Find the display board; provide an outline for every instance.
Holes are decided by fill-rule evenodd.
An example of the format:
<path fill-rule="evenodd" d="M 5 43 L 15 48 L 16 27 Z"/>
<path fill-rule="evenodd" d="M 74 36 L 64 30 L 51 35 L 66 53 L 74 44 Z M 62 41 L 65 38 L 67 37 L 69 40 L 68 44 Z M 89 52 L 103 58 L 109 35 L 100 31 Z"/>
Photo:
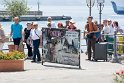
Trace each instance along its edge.
<path fill-rule="evenodd" d="M 42 28 L 42 47 L 43 45 L 42 49 L 43 53 L 42 51 L 43 54 L 42 54 L 45 60 L 45 62 L 49 62 L 63 64 L 76 66 L 80 66 L 80 30 L 70 31 L 69 31 L 65 29 L 59 29 L 51 28 L 53 29 L 47 28 Z"/>

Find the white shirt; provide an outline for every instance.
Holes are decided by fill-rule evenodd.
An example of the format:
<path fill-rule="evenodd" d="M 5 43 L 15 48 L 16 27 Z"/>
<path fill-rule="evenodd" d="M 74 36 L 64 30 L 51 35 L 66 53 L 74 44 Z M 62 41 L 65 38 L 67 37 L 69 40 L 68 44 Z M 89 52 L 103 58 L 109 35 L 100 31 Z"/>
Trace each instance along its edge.
<path fill-rule="evenodd" d="M 109 24 L 108 29 L 109 27 L 109 33 L 110 35 L 114 35 L 114 29 L 111 24 L 110 26 Z M 114 36 L 109 36 L 112 37 Z"/>
<path fill-rule="evenodd" d="M 56 25 L 53 21 L 51 24 L 51 28 L 56 28 Z"/>
<path fill-rule="evenodd" d="M 103 29 L 104 34 L 109 34 L 110 31 L 109 30 L 108 26 L 104 26 Z"/>
<path fill-rule="evenodd" d="M 115 32 L 119 32 L 120 28 L 121 27 L 114 27 L 114 32 L 117 31 Z"/>
<path fill-rule="evenodd" d="M 51 27 L 49 28 L 56 28 L 56 24 L 53 22 L 51 22 Z M 48 26 L 48 23 L 47 24 Z"/>
<path fill-rule="evenodd" d="M 32 40 L 35 40 L 40 39 L 41 35 L 42 35 L 42 31 L 38 29 L 32 29 L 30 33 L 30 36 Z"/>

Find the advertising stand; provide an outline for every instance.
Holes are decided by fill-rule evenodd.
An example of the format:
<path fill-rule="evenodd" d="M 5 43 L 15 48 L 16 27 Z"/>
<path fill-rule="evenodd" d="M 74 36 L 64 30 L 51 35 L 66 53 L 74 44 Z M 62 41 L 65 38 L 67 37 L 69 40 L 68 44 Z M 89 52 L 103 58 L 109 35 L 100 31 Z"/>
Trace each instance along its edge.
<path fill-rule="evenodd" d="M 79 68 L 81 68 L 80 63 L 80 30 L 71 31 L 64 29 L 59 29 L 51 28 L 53 29 L 47 28 L 42 28 L 42 58 L 43 56 L 42 65 L 44 62 L 48 62 L 62 64 L 75 66 L 79 66 Z"/>

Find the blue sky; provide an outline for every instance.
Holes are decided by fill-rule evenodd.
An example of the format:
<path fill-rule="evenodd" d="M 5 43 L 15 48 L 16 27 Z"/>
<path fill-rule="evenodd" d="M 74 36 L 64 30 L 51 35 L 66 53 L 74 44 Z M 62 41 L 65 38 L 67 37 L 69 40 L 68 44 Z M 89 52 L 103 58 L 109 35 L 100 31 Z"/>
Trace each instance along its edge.
<path fill-rule="evenodd" d="M 60 4 L 60 6 L 64 5 L 68 6 L 75 5 L 79 6 L 77 5 L 86 5 L 86 0 L 39 0 L 41 4 L 42 5 L 47 5 L 45 6 L 50 5 L 54 5 L 59 6 Z M 27 0 L 29 5 L 33 5 L 37 4 L 37 2 L 38 0 Z M 110 5 L 110 1 L 112 0 L 104 0 L 106 1 L 106 5 Z M 0 0 L 2 1 L 4 0 Z M 0 1 L 0 3 L 1 3 L 1 2 Z"/>
<path fill-rule="evenodd" d="M 86 0 L 39 0 L 42 5 L 85 5 L 86 4 Z M 38 0 L 28 0 L 29 4 L 32 4 L 37 3 Z M 110 4 L 110 1 L 112 0 L 106 0 L 106 4 Z"/>

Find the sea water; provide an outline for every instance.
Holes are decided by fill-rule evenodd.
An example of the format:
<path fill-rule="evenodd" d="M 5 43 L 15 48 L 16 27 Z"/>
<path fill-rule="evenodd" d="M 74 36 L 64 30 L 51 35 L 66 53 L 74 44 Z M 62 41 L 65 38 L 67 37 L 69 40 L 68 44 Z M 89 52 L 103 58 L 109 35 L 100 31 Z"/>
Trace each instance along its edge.
<path fill-rule="evenodd" d="M 61 3 L 57 0 L 49 0 L 51 1 L 47 0 L 48 1 L 50 2 L 46 3 L 45 2 L 45 0 L 43 0 L 44 2 L 44 3 L 40 2 L 44 5 L 40 5 L 40 10 L 43 11 L 43 16 L 63 16 L 63 15 L 67 16 L 71 16 L 76 23 L 76 27 L 82 31 L 84 30 L 84 27 L 87 21 L 87 17 L 89 16 L 89 9 L 86 4 L 85 2 L 87 1 L 84 0 L 67 0 L 65 4 L 64 1 L 66 0 L 63 0 Z M 118 15 L 114 13 L 112 6 L 110 2 L 110 0 L 106 0 L 108 1 L 106 2 L 102 12 L 102 19 L 111 19 L 113 21 L 117 21 L 119 22 L 119 26 L 122 28 L 124 28 L 124 15 Z M 97 5 L 96 3 L 92 9 L 92 16 L 95 18 L 93 19 L 99 22 L 99 11 Z M 10 27 L 13 22 L 1 22 L 1 23 L 6 34 L 9 34 L 10 32 Z M 35 0 L 30 0 L 30 2 L 28 6 L 30 9 L 31 10 L 37 10 L 37 8 L 36 1 L 34 4 L 31 2 Z M 40 28 L 45 27 L 46 27 L 46 23 L 48 22 L 44 21 L 38 21 L 39 26 Z M 21 23 L 23 26 L 24 29 L 26 26 L 27 21 L 21 22 Z M 57 24 L 60 21 L 62 22 L 65 23 L 65 21 L 61 20 L 58 21 L 53 21 Z M 85 45 L 85 40 L 82 40 L 81 44 Z M 84 34 L 80 35 L 83 36 L 83 35 Z M 77 1 L 77 3 L 75 2 Z M 80 2 L 81 1 L 83 2 Z"/>

